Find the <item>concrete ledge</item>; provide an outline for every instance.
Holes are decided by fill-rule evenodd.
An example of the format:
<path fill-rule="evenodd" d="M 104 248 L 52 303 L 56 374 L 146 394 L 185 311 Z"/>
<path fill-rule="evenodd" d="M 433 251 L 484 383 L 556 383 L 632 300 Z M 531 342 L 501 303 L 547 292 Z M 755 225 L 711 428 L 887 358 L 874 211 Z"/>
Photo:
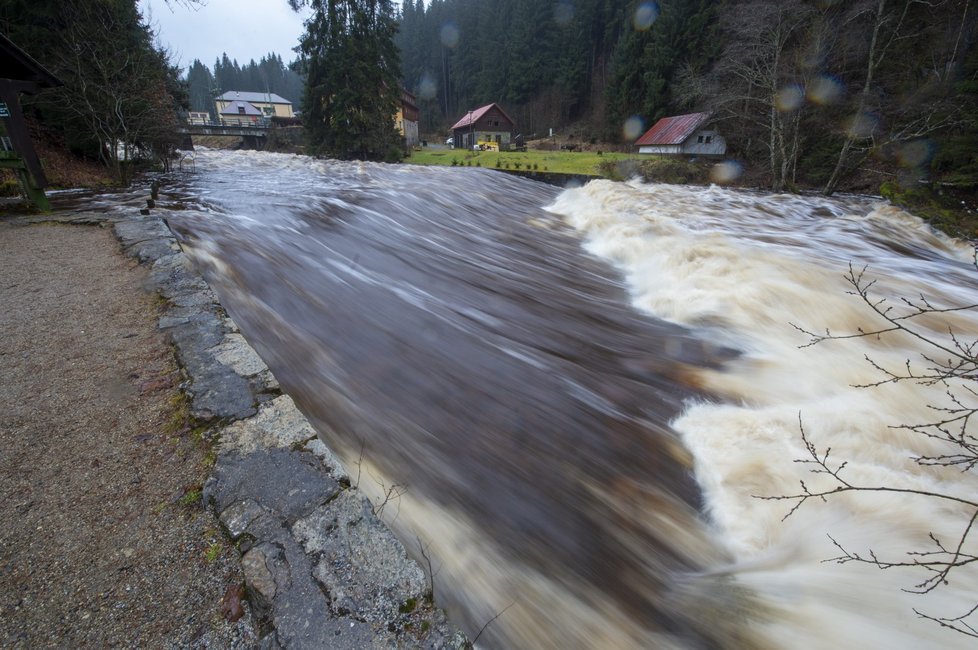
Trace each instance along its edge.
<path fill-rule="evenodd" d="M 167 300 L 158 326 L 170 336 L 186 377 L 182 387 L 190 399 L 192 416 L 207 427 L 217 453 L 214 470 L 204 489 L 205 504 L 212 508 L 240 552 L 249 598 L 257 619 L 262 648 L 468 648 L 468 640 L 431 604 L 428 578 L 376 515 L 370 503 L 350 482 L 347 472 L 316 434 L 224 311 L 217 298 L 192 265 L 161 218 L 153 215 L 109 219 L 125 253 L 150 267 L 149 289 Z"/>

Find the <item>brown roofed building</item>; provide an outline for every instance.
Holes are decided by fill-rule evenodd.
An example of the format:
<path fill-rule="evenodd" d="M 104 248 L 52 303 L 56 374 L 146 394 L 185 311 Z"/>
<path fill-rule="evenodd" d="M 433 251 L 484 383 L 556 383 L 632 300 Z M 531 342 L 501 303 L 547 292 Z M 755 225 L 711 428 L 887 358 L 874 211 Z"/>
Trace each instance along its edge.
<path fill-rule="evenodd" d="M 471 149 L 481 144 L 491 143 L 501 150 L 508 150 L 513 140 L 514 122 L 502 109 L 498 104 L 494 103 L 468 112 L 452 126 L 453 142 L 454 147 L 459 148 Z"/>
<path fill-rule="evenodd" d="M 710 124 L 712 113 L 693 113 L 684 115 L 662 118 L 635 142 L 640 154 L 723 156 L 726 152 L 726 141 Z"/>

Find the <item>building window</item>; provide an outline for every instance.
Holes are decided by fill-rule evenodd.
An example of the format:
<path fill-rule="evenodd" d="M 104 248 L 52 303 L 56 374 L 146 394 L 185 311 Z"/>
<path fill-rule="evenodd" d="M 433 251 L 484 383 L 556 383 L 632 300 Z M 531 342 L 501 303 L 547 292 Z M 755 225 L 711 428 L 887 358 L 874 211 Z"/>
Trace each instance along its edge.
<path fill-rule="evenodd" d="M 705 139 L 705 143 L 709 144 L 712 140 L 712 136 L 706 136 Z"/>
<path fill-rule="evenodd" d="M 697 139 L 697 143 L 703 143 L 704 141 L 704 136 L 700 135 L 699 135 Z"/>
<path fill-rule="evenodd" d="M 241 115 L 245 114 L 245 107 L 241 106 L 239 106 L 238 109 L 238 114 L 242 114 Z"/>

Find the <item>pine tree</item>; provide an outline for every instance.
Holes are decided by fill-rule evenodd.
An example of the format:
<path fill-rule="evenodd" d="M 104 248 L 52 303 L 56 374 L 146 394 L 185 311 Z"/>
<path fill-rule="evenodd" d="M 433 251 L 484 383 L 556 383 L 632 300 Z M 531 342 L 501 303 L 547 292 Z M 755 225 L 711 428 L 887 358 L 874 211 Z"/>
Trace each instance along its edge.
<path fill-rule="evenodd" d="M 304 126 L 311 149 L 318 153 L 342 159 L 394 160 L 400 157 L 400 138 L 394 127 L 394 116 L 400 101 L 399 61 L 394 39 L 397 26 L 390 0 L 310 0 L 313 13 L 300 44 L 303 68 L 308 76 L 303 103 Z"/>
<path fill-rule="evenodd" d="M 673 88 L 678 70 L 685 66 L 694 71 L 703 70 L 719 53 L 719 41 L 716 27 L 718 6 L 713 0 L 673 0 L 656 4 L 655 17 L 650 25 L 636 23 L 636 14 L 640 9 L 650 5 L 633 0 L 625 13 L 625 27 L 614 53 L 611 75 L 606 91 L 606 115 L 609 134 L 617 133 L 626 119 L 634 114 L 642 117 L 649 124 L 668 114 L 689 108 L 675 99 Z"/>
<path fill-rule="evenodd" d="M 207 66 L 195 59 L 187 73 L 187 82 L 189 93 L 190 108 L 194 111 L 205 111 L 211 114 L 211 118 L 216 118 L 216 108 L 214 99 L 215 81 L 213 76 Z"/>

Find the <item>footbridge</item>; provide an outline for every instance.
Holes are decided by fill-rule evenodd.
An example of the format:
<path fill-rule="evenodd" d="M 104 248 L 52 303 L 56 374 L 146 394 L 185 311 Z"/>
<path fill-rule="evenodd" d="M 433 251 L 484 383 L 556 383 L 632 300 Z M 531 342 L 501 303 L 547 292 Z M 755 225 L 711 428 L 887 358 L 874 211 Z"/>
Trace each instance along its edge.
<path fill-rule="evenodd" d="M 266 122 L 246 123 L 238 123 L 221 120 L 202 123 L 185 123 L 178 126 L 176 132 L 184 137 L 183 149 L 193 149 L 192 136 L 229 136 L 242 137 L 245 148 L 253 149 L 262 149 L 272 125 Z"/>

